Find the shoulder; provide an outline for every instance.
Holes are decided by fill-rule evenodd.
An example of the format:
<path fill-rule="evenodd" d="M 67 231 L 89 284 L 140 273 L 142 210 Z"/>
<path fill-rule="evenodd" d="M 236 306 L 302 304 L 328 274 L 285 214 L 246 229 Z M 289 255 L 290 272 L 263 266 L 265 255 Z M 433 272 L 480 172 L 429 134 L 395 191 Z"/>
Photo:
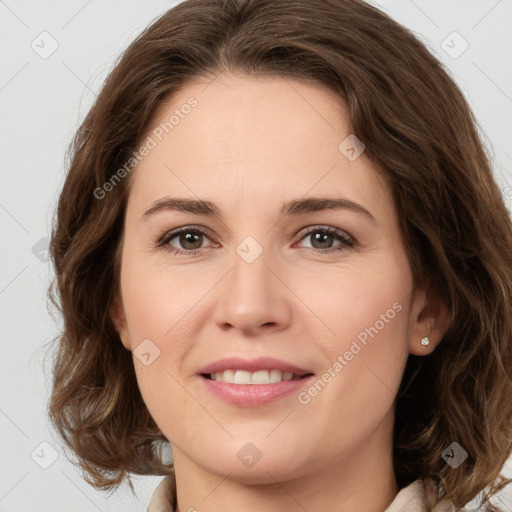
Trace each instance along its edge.
<path fill-rule="evenodd" d="M 448 500 L 443 500 L 439 501 L 437 491 L 431 479 L 418 479 L 406 487 L 401 489 L 393 501 L 384 512 L 464 512 L 468 509 L 464 508 L 456 509 L 452 502 Z"/>

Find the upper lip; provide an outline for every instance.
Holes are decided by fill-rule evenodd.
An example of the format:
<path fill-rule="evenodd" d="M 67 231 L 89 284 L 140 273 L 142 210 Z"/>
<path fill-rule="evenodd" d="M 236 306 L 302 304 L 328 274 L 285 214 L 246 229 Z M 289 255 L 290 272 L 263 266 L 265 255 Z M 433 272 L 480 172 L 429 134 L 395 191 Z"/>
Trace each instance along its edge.
<path fill-rule="evenodd" d="M 289 372 L 301 376 L 313 373 L 304 369 L 282 360 L 270 357 L 263 357 L 252 359 L 245 359 L 238 356 L 220 359 L 201 368 L 198 373 L 201 374 L 210 374 L 224 371 L 229 369 L 236 370 L 243 370 L 253 372 L 260 370 L 269 370 L 276 369 L 285 372 Z"/>

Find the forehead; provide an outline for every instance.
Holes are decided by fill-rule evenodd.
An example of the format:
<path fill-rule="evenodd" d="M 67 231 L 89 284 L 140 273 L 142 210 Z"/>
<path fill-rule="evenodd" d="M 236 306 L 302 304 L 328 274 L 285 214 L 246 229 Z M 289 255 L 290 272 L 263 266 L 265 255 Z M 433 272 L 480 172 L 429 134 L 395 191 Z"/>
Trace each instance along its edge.
<path fill-rule="evenodd" d="M 364 152 L 355 161 L 347 158 L 345 141 L 353 142 L 347 109 L 341 97 L 326 87 L 283 77 L 249 77 L 222 74 L 213 80 L 200 79 L 189 83 L 160 105 L 142 141 L 154 146 L 133 171 L 130 198 L 131 202 L 146 204 L 164 195 L 212 199 L 227 206 L 236 196 L 238 208 L 259 210 L 292 198 L 308 195 L 343 195 L 364 203 L 385 206 L 389 199 L 389 191 Z"/>

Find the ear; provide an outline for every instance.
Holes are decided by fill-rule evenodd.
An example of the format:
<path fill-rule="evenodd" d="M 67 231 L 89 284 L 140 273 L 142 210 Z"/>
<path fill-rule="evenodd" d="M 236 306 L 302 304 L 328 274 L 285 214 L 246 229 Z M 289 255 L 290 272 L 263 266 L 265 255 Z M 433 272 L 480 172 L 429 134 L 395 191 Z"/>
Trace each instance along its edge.
<path fill-rule="evenodd" d="M 449 326 L 450 321 L 447 307 L 443 299 L 439 293 L 431 287 L 416 289 L 413 293 L 411 312 L 409 324 L 409 352 L 415 355 L 422 356 L 430 354 L 438 346 Z M 421 339 L 428 336 L 429 342 L 427 346 L 421 345 Z"/>
<path fill-rule="evenodd" d="M 122 301 L 118 292 L 117 291 L 110 305 L 109 312 L 111 319 L 124 347 L 128 350 L 131 350 L 132 348 L 131 338 L 128 330 L 124 308 Z"/>

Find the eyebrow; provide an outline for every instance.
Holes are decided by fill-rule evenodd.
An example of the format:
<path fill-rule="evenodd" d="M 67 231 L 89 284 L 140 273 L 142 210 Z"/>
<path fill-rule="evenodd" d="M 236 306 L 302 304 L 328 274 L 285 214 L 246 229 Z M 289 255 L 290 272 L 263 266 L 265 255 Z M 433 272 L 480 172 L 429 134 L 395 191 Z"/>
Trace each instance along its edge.
<path fill-rule="evenodd" d="M 280 216 L 297 215 L 326 210 L 347 210 L 361 214 L 376 224 L 376 219 L 369 211 L 359 204 L 345 198 L 316 197 L 300 198 L 283 203 L 280 212 Z M 142 219 L 147 220 L 152 216 L 159 212 L 169 210 L 187 212 L 205 216 L 222 217 L 222 211 L 213 203 L 208 201 L 183 198 L 164 197 L 154 202 L 150 208 L 143 214 Z"/>

